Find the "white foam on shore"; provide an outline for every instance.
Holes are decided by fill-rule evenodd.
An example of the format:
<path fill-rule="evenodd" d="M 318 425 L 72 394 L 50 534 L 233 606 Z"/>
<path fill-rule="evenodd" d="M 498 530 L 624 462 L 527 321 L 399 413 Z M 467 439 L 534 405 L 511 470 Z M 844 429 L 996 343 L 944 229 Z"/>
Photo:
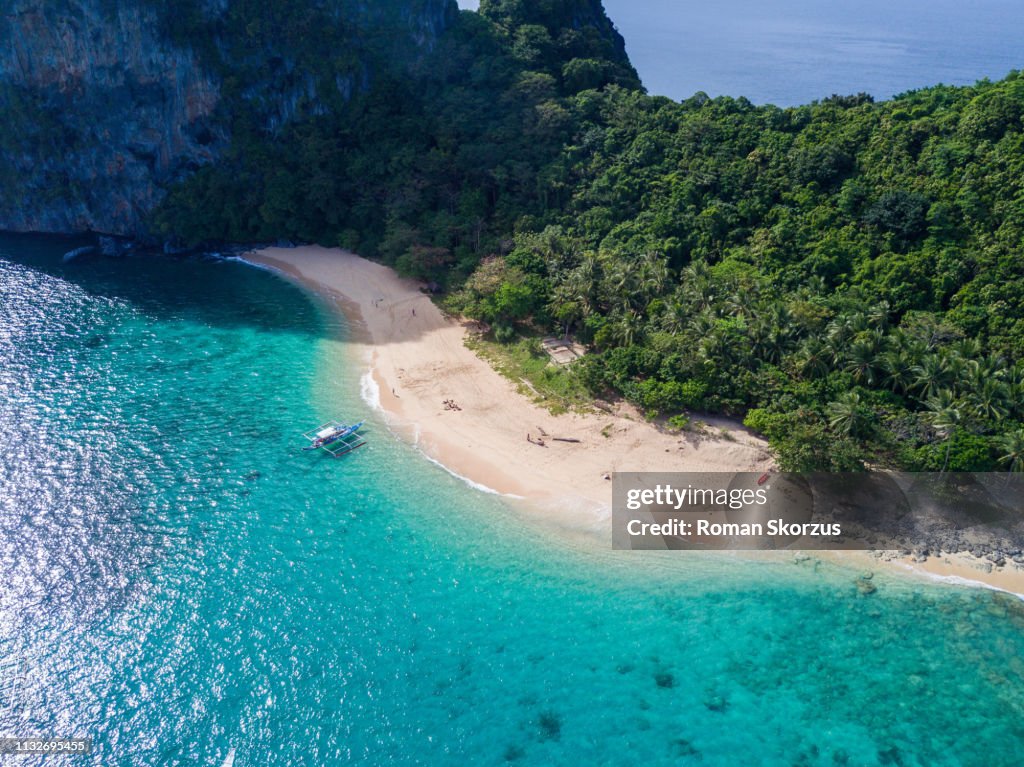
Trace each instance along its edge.
<path fill-rule="evenodd" d="M 371 409 L 380 412 L 385 412 L 381 403 L 380 388 L 373 375 L 372 369 L 365 371 L 360 380 L 360 397 Z"/>
<path fill-rule="evenodd" d="M 239 262 L 251 267 L 273 273 L 279 276 L 285 277 L 291 280 L 291 276 L 287 274 L 284 270 L 278 268 L 270 265 L 250 260 L 243 255 L 239 255 L 225 256 L 220 260 L 234 262 Z"/>
<path fill-rule="evenodd" d="M 426 460 L 442 469 L 448 474 L 461 481 L 473 489 L 483 493 L 507 498 L 518 499 L 523 498 L 517 495 L 502 493 L 495 489 L 473 480 L 455 471 L 451 468 L 428 454 L 422 447 L 420 443 L 421 432 L 419 424 L 415 424 L 412 439 L 412 445 Z M 381 400 L 380 387 L 373 374 L 373 369 L 371 368 L 364 372 L 360 379 L 360 397 L 369 407 L 385 416 L 385 422 L 390 422 L 390 415 L 382 405 Z"/>
<path fill-rule="evenodd" d="M 1011 595 L 1024 601 L 1024 594 L 1007 589 L 982 581 L 972 579 L 957 575 L 945 575 L 934 573 L 919 569 L 908 563 L 902 562 L 893 563 L 910 572 L 927 580 L 952 585 L 992 590 Z"/>
<path fill-rule="evenodd" d="M 444 470 L 448 474 L 464 483 L 470 487 L 480 492 L 492 495 L 509 498 L 519 499 L 521 496 L 506 494 L 475 481 L 465 476 L 460 474 L 425 452 L 417 446 L 417 450 L 425 459 Z"/>

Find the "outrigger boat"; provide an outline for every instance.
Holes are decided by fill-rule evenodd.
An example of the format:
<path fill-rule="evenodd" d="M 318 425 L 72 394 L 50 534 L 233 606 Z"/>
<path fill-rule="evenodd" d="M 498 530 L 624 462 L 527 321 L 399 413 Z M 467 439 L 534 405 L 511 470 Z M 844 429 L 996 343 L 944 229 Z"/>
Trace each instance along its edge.
<path fill-rule="evenodd" d="M 303 434 L 304 438 L 311 443 L 302 450 L 310 451 L 321 449 L 335 457 L 340 457 L 366 444 L 366 440 L 357 434 L 364 424 L 364 421 L 351 425 L 346 425 L 333 420 Z"/>

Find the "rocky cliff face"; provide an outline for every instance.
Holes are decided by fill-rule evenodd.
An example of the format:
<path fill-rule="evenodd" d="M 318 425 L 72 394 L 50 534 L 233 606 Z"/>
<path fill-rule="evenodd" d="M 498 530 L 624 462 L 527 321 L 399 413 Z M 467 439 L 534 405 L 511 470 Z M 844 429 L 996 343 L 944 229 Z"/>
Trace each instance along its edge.
<path fill-rule="evenodd" d="M 16 0 L 0 27 L 0 113 L 14 129 L 1 141 L 0 228 L 15 230 L 132 232 L 138 227 L 141 213 L 151 207 L 159 194 L 159 185 L 188 167 L 210 161 L 224 138 L 210 121 L 220 95 L 216 79 L 204 71 L 193 51 L 172 46 L 160 38 L 154 8 L 123 4 L 108 12 L 100 9 L 108 4 L 86 0 L 63 2 Z"/>
<path fill-rule="evenodd" d="M 403 51 L 410 61 L 418 50 L 429 48 L 452 16 L 451 0 L 312 0 L 268 3 L 251 0 L 12 0 L 0 20 L 0 120 L 7 126 L 0 138 L 0 230 L 140 234 L 146 215 L 161 198 L 166 185 L 216 158 L 228 144 L 231 126 L 241 113 L 260 130 L 273 131 L 295 116 L 321 113 L 373 82 L 374 70 Z"/>

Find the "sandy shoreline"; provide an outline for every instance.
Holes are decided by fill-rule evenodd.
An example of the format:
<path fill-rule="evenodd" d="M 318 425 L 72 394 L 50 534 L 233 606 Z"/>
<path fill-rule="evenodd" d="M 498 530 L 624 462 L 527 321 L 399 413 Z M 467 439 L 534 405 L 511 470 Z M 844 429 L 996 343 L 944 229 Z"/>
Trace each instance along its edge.
<path fill-rule="evenodd" d="M 495 492 L 523 498 L 528 505 L 575 527 L 606 528 L 611 506 L 611 482 L 604 478 L 615 471 L 763 471 L 772 463 L 765 441 L 734 426 L 727 441 L 714 429 L 702 436 L 667 434 L 628 414 L 568 414 L 553 416 L 517 391 L 516 387 L 465 346 L 466 327 L 444 316 L 416 282 L 400 278 L 393 270 L 342 250 L 307 246 L 296 248 L 269 248 L 245 255 L 246 262 L 277 270 L 335 304 L 345 315 L 352 330 L 350 347 L 370 372 L 380 392 L 380 404 L 390 428 L 453 473 Z M 858 552 L 858 559 L 928 576 L 979 583 L 1024 595 L 1024 570 L 1012 565 L 986 573 L 983 564 L 968 557 L 946 555 L 918 564 L 903 560 L 884 561 Z M 543 448 L 526 440 L 544 433 L 549 435 Z M 454 400 L 461 410 L 445 409 L 444 400 Z M 553 435 L 579 440 L 575 443 L 552 441 Z"/>

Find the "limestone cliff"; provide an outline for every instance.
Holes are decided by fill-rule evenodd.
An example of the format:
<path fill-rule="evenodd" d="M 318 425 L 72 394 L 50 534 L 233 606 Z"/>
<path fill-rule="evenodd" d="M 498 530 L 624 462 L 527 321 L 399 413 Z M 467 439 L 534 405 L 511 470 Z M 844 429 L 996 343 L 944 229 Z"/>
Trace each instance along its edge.
<path fill-rule="evenodd" d="M 159 200 L 166 185 L 219 156 L 239 122 L 253 129 L 273 131 L 297 115 L 324 112 L 356 90 L 370 87 L 377 68 L 415 59 L 416 52 L 429 48 L 454 14 L 453 0 L 294 0 L 270 3 L 247 0 L 7 0 L 0 21 L 0 120 L 6 125 L 0 137 L 0 230 L 55 232 L 92 231 L 139 235 L 145 216 Z"/>

